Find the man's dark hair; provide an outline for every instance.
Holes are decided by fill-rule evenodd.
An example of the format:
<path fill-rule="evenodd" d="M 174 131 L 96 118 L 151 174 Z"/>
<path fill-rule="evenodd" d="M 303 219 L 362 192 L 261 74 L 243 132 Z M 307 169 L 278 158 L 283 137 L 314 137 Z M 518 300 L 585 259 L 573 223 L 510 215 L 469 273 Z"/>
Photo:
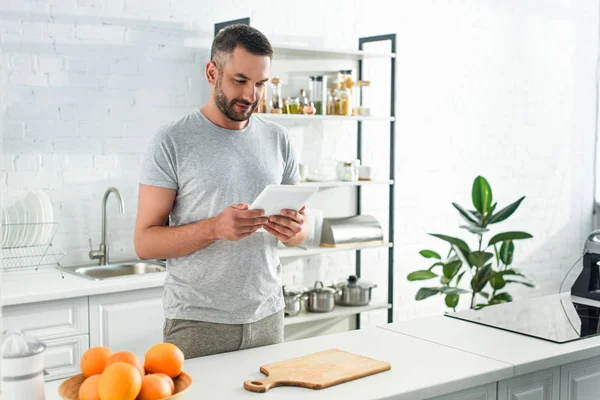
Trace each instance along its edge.
<path fill-rule="evenodd" d="M 211 60 L 215 62 L 219 68 L 222 68 L 224 62 L 220 58 L 221 55 L 230 55 L 238 46 L 243 48 L 251 54 L 272 58 L 273 52 L 272 46 L 266 36 L 256 29 L 247 25 L 241 24 L 235 24 L 226 27 L 217 34 L 213 41 L 211 49 Z"/>

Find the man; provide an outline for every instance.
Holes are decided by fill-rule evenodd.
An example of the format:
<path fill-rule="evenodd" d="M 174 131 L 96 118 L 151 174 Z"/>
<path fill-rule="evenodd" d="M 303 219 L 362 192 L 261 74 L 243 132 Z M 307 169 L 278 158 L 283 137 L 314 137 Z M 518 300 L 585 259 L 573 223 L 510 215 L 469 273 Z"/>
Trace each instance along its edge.
<path fill-rule="evenodd" d="M 136 252 L 143 259 L 168 258 L 168 271 L 165 279 L 163 302 L 165 315 L 164 340 L 180 347 L 186 358 L 190 358 L 283 342 L 283 298 L 281 284 L 281 268 L 277 254 L 278 240 L 289 246 L 301 244 L 308 235 L 308 225 L 304 219 L 304 211 L 282 210 L 282 216 L 264 218 L 262 210 L 249 210 L 248 206 L 268 184 L 296 184 L 299 180 L 298 166 L 289 136 L 282 127 L 252 114 L 266 88 L 273 51 L 268 39 L 257 30 L 245 25 L 233 25 L 219 32 L 212 44 L 211 59 L 206 66 L 206 77 L 211 87 L 211 98 L 202 108 L 160 129 L 151 142 L 143 162 L 139 190 L 138 212 L 134 240 Z M 266 231 L 254 233 L 263 226 Z M 168 216 L 170 226 L 164 226 Z"/>

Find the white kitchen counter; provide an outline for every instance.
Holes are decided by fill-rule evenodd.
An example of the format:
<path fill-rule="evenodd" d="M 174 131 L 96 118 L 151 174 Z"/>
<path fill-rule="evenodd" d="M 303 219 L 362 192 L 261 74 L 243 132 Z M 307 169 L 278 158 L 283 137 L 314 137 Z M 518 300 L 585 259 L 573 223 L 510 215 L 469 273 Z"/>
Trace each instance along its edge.
<path fill-rule="evenodd" d="M 381 328 L 429 341 L 433 343 L 476 354 L 514 365 L 516 376 L 594 357 L 600 355 L 600 336 L 592 337 L 565 343 L 557 343 L 516 333 L 444 316 L 437 316 L 421 319 L 389 324 Z M 527 315 L 517 315 L 516 318 L 527 318 Z M 537 298 L 532 300 L 543 300 L 543 298 Z"/>
<path fill-rule="evenodd" d="M 3 272 L 0 290 L 0 302 L 4 306 L 69 298 L 127 291 L 158 287 L 163 286 L 166 272 L 158 272 L 140 276 L 128 276 L 96 281 L 74 275 L 63 271 L 63 278 L 60 271 L 54 268 L 45 268 L 37 271 L 17 272 Z"/>
<path fill-rule="evenodd" d="M 185 397 L 191 399 L 264 399 L 364 399 L 424 399 L 513 377 L 514 369 L 510 364 L 490 359 L 375 327 L 360 330 L 290 342 L 259 348 L 188 360 L 183 369 L 193 377 L 193 387 Z M 259 371 L 260 366 L 332 348 L 336 348 L 391 363 L 392 369 L 388 371 L 321 390 L 293 387 L 276 387 L 263 394 L 257 394 L 245 390 L 242 383 L 246 380 L 262 379 L 266 376 Z M 59 400 L 57 389 L 60 382 L 51 382 L 46 385 L 46 400 Z"/>

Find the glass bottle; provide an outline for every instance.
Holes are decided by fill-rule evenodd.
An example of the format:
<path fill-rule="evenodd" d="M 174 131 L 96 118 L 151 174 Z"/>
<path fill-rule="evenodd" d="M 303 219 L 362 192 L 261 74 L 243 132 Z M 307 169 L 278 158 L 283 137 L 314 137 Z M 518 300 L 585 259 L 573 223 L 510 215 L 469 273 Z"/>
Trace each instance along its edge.
<path fill-rule="evenodd" d="M 272 88 L 271 109 L 271 113 L 276 113 L 281 114 L 283 105 L 282 103 L 281 90 L 281 81 L 279 77 L 275 77 L 271 80 Z"/>
<path fill-rule="evenodd" d="M 316 110 L 316 114 L 321 115 L 327 114 L 326 104 L 328 103 L 327 81 L 327 76 L 315 76 L 314 78 L 312 95 L 310 100 L 314 105 Z"/>
<path fill-rule="evenodd" d="M 357 96 L 358 101 L 357 102 L 356 112 L 355 115 L 364 116 L 371 116 L 371 111 L 370 107 L 360 103 L 364 102 L 365 96 L 365 88 L 370 86 L 371 82 L 369 81 L 360 80 L 358 83 L 359 91 L 359 96 Z"/>
<path fill-rule="evenodd" d="M 327 90 L 326 114 L 329 115 L 335 115 L 336 107 L 334 92 L 333 88 L 332 90 Z"/>
<path fill-rule="evenodd" d="M 287 105 L 286 103 L 287 109 L 287 114 L 302 114 L 301 109 L 299 104 L 300 102 L 298 98 L 297 97 L 293 98 L 291 97 L 287 99 Z"/>
<path fill-rule="evenodd" d="M 301 109 L 305 108 L 303 107 L 310 104 L 305 90 L 303 89 L 300 90 L 299 100 L 299 104 Z"/>

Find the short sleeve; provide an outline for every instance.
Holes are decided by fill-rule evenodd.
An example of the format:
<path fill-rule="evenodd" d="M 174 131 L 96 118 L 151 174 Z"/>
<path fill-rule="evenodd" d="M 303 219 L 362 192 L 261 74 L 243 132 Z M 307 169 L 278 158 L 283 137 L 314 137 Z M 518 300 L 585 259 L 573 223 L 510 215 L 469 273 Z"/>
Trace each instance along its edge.
<path fill-rule="evenodd" d="M 300 182 L 300 177 L 296 153 L 289 134 L 286 131 L 285 136 L 285 148 L 284 152 L 285 166 L 281 184 L 294 185 Z"/>
<path fill-rule="evenodd" d="M 150 142 L 142 160 L 140 182 L 142 184 L 177 190 L 178 186 L 176 156 L 176 148 L 170 136 L 164 131 L 159 131 Z"/>

